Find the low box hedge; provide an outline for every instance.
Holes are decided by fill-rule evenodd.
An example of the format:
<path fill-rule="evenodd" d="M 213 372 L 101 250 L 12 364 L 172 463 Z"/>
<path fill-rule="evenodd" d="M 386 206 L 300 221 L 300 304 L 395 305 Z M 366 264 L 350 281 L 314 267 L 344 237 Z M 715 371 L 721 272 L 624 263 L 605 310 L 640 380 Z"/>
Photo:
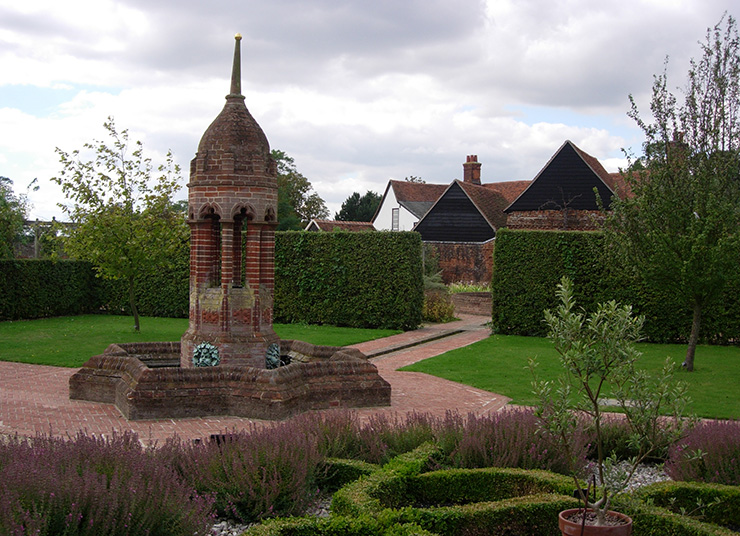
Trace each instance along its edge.
<path fill-rule="evenodd" d="M 331 517 L 327 519 L 303 518 L 271 520 L 245 533 L 254 536 L 365 535 L 412 536 L 491 534 L 560 536 L 557 519 L 559 511 L 580 506 L 573 496 L 574 484 L 569 477 L 545 471 L 502 468 L 460 469 L 435 469 L 444 460 L 437 445 L 427 443 L 412 451 L 398 456 L 383 466 L 374 468 L 366 464 L 356 465 L 345 460 L 335 460 L 329 463 L 340 472 L 347 466 L 346 476 L 363 474 L 357 480 L 346 485 L 334 494 Z M 734 533 L 725 528 L 670 511 L 664 505 L 678 511 L 696 506 L 698 501 L 710 504 L 716 496 L 725 501 L 715 511 L 705 510 L 706 519 L 727 525 L 735 525 L 740 491 L 737 487 L 687 483 L 668 482 L 645 487 L 635 494 L 619 496 L 613 508 L 633 517 L 633 536 L 728 536 Z"/>
<path fill-rule="evenodd" d="M 408 479 L 407 488 L 413 506 L 450 505 L 497 501 L 528 495 L 550 493 L 572 495 L 575 488 L 572 478 L 547 471 L 518 469 L 514 468 L 482 468 L 480 469 L 449 469 L 420 474 L 416 477 Z"/>
<path fill-rule="evenodd" d="M 654 484 L 641 488 L 637 494 L 638 498 L 678 514 L 686 514 L 706 522 L 724 526 L 740 527 L 740 487 L 706 483 L 669 481 Z"/>
<path fill-rule="evenodd" d="M 329 458 L 324 461 L 317 483 L 322 490 L 330 492 L 336 491 L 347 484 L 355 481 L 362 477 L 370 474 L 379 469 L 378 465 L 359 460 Z"/>

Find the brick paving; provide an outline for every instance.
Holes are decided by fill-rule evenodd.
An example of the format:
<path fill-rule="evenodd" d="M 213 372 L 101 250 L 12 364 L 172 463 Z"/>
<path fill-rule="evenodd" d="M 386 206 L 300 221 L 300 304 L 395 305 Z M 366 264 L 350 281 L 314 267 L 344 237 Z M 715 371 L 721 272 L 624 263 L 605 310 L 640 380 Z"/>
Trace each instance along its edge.
<path fill-rule="evenodd" d="M 161 442 L 175 434 L 184 439 L 205 438 L 214 433 L 248 428 L 263 421 L 234 417 L 216 417 L 127 421 L 113 405 L 82 401 L 73 401 L 68 399 L 68 381 L 77 369 L 6 362 L 0 362 L 0 434 L 34 435 L 38 433 L 52 434 L 56 436 L 71 436 L 80 431 L 90 434 L 107 435 L 116 432 L 133 431 L 145 442 Z M 471 412 L 479 414 L 496 411 L 507 405 L 509 398 L 421 373 L 397 371 L 401 367 L 482 340 L 490 334 L 484 324 L 489 318 L 462 314 L 460 321 L 442 325 L 435 325 L 354 346 L 369 355 L 381 374 L 392 386 L 391 406 L 386 408 L 365 408 L 356 410 L 361 417 L 379 413 L 403 415 L 410 412 L 424 412 L 442 416 L 449 410 L 465 414 Z M 449 333 L 453 334 L 426 342 Z"/>

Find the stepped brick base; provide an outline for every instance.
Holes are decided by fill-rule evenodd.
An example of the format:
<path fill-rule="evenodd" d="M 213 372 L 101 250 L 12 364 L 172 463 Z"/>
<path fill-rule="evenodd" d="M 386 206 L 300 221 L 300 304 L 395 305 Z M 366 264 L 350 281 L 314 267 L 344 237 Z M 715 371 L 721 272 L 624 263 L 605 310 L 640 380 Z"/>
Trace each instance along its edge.
<path fill-rule="evenodd" d="M 179 343 L 155 343 L 110 345 L 103 354 L 92 357 L 69 381 L 71 399 L 115 404 L 121 413 L 129 420 L 199 417 L 223 415 L 273 420 L 286 418 L 303 411 L 336 407 L 350 408 L 390 406 L 391 387 L 378 373 L 377 369 L 358 349 L 317 346 L 298 341 L 281 341 L 281 354 L 291 356 L 291 364 L 272 370 L 253 367 L 221 366 L 197 368 L 181 368 L 175 364 L 180 352 Z"/>

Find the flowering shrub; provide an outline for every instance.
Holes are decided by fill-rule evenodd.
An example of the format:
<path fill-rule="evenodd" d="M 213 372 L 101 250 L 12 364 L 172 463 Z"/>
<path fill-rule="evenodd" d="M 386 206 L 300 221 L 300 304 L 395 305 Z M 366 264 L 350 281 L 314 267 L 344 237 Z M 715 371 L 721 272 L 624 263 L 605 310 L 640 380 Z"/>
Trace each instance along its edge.
<path fill-rule="evenodd" d="M 158 463 L 149 451 L 142 448 L 134 434 L 115 435 L 108 439 L 78 434 L 74 439 L 66 440 L 42 436 L 29 439 L 14 437 L 0 443 L 0 526 L 3 534 L 15 535 L 32 534 L 97 535 L 155 535 L 208 534 L 213 519 L 211 515 L 213 500 L 208 494 L 200 495 L 181 481 L 172 470 Z"/>
<path fill-rule="evenodd" d="M 670 450 L 668 459 L 665 466 L 667 474 L 675 480 L 688 481 L 697 481 L 730 485 L 740 486 L 740 421 L 705 421 L 696 425 L 685 439 L 673 445 Z"/>
<path fill-rule="evenodd" d="M 422 310 L 422 316 L 425 321 L 434 322 L 448 322 L 454 319 L 454 305 L 451 300 L 449 293 L 445 291 L 438 291 L 425 291 L 424 296 L 424 300 Z"/>
<path fill-rule="evenodd" d="M 491 287 L 490 283 L 465 282 L 461 281 L 462 282 L 453 282 L 448 285 L 448 289 L 451 294 L 461 293 L 482 292 L 491 292 Z"/>
<path fill-rule="evenodd" d="M 493 466 L 547 469 L 567 473 L 568 463 L 563 452 L 551 447 L 547 439 L 538 433 L 534 413 L 530 410 L 521 409 L 498 412 L 485 416 L 470 415 L 466 417 L 450 412 L 443 419 L 416 412 L 406 416 L 379 414 L 373 415 L 364 423 L 360 423 L 355 414 L 347 412 L 333 412 L 325 416 L 307 415 L 294 420 L 288 425 L 302 427 L 304 435 L 313 436 L 322 457 L 350 458 L 382 465 L 399 454 L 408 452 L 428 441 L 435 442 L 448 457 L 447 463 L 452 466 L 464 468 L 487 467 Z M 590 436 L 579 429 L 577 439 L 580 463 L 584 466 Z"/>
<path fill-rule="evenodd" d="M 301 513 L 312 501 L 316 493 L 315 478 L 321 458 L 314 442 L 298 427 L 288 423 L 266 428 L 235 432 L 221 436 L 219 440 L 190 444 L 173 439 L 160 449 L 160 457 L 164 464 L 175 467 L 184 480 L 201 493 L 214 493 L 216 498 L 216 510 L 219 516 L 250 522 L 268 517 Z"/>
<path fill-rule="evenodd" d="M 458 443 L 450 453 L 450 460 L 454 466 L 466 468 L 487 467 L 514 467 L 526 469 L 545 469 L 565 474 L 569 472 L 570 462 L 562 449 L 558 449 L 552 441 L 538 432 L 538 421 L 533 411 L 529 409 L 513 409 L 479 417 L 471 414 L 464 423 L 464 431 Z M 573 433 L 575 464 L 585 467 L 588 437 L 580 427 Z"/>

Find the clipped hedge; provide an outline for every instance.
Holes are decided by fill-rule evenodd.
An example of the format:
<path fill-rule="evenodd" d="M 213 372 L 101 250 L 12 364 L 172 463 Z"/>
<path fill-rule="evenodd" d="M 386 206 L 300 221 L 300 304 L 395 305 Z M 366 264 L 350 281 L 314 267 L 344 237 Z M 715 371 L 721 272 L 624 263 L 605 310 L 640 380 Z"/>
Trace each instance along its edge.
<path fill-rule="evenodd" d="M 75 261 L 27 260 L 0 260 L 0 320 L 11 320 L 30 319 L 46 317 L 84 314 L 96 311 L 103 304 L 99 286 L 90 264 Z"/>
<path fill-rule="evenodd" d="M 543 320 L 543 310 L 557 307 L 555 289 L 564 274 L 574 281 L 577 302 L 586 309 L 592 309 L 598 303 L 614 299 L 621 303 L 631 304 L 636 312 L 645 316 L 644 334 L 651 342 L 684 342 L 691 328 L 691 310 L 673 294 L 647 286 L 633 274 L 625 272 L 610 264 L 609 257 L 606 253 L 603 235 L 597 232 L 526 231 L 501 229 L 496 238 L 492 284 L 492 320 L 495 332 L 503 334 L 538 336 L 546 336 L 546 327 Z M 702 341 L 721 344 L 740 340 L 740 275 L 732 274 L 722 298 L 705 310 L 702 320 Z"/>
<path fill-rule="evenodd" d="M 356 518 L 344 517 L 334 517 L 327 519 L 308 518 L 280 519 L 272 520 L 251 528 L 245 532 L 245 536 L 443 536 L 424 529 L 415 524 L 397 524 L 395 519 L 387 516 L 376 517 L 368 516 L 361 516 Z"/>
<path fill-rule="evenodd" d="M 322 490 L 335 491 L 347 484 L 355 481 L 361 477 L 370 474 L 379 468 L 377 465 L 359 460 L 330 458 L 323 461 L 323 467 L 321 473 L 317 479 L 317 483 Z"/>
<path fill-rule="evenodd" d="M 369 328 L 414 329 L 420 324 L 423 299 L 423 290 L 420 234 L 408 232 L 371 232 L 363 233 L 341 232 L 323 233 L 301 232 L 287 232 L 276 235 L 275 256 L 275 289 L 274 318 L 276 322 L 322 324 Z"/>
<path fill-rule="evenodd" d="M 416 233 L 342 233 L 276 232 L 274 318 L 275 322 L 318 324 L 371 328 L 412 329 L 420 325 L 423 300 L 420 236 Z M 130 314 L 126 282 L 99 279 L 88 263 L 72 261 L 61 262 L 17 260 L 0 262 L 0 321 L 77 314 L 101 311 L 117 314 Z M 136 289 L 137 306 L 141 316 L 170 317 L 187 317 L 189 308 L 189 248 L 183 247 L 177 257 L 170 260 L 170 266 L 143 275 Z"/>
<path fill-rule="evenodd" d="M 346 486 L 335 493 L 332 504 L 332 514 L 356 519 L 369 518 L 401 526 L 419 526 L 434 533 L 447 535 L 468 534 L 475 530 L 489 533 L 558 535 L 557 514 L 564 509 L 576 507 L 578 503 L 572 496 L 574 486 L 571 479 L 550 472 L 494 468 L 467 470 L 457 469 L 427 472 L 441 460 L 438 446 L 427 443 L 411 452 L 400 455 L 378 470 Z M 471 502 L 454 506 L 446 506 L 457 502 Z"/>
<path fill-rule="evenodd" d="M 574 483 L 572 478 L 547 471 L 512 468 L 482 468 L 480 469 L 451 469 L 435 471 L 421 474 L 407 481 L 409 497 L 414 506 L 431 505 L 455 505 L 468 503 L 498 501 L 531 494 L 550 493 L 572 495 L 574 491 Z"/>
<path fill-rule="evenodd" d="M 142 274 L 135 289 L 136 303 L 140 315 L 145 316 L 175 318 L 187 318 L 189 314 L 189 246 L 181 249 L 177 257 L 170 259 L 170 266 L 157 269 L 156 271 Z M 112 314 L 131 314 L 129 303 L 128 288 L 125 281 L 115 280 L 98 279 L 98 283 L 101 289 L 106 311 Z"/>
<path fill-rule="evenodd" d="M 636 495 L 645 501 L 649 501 L 656 506 L 662 507 L 678 514 L 683 512 L 707 522 L 725 526 L 740 527 L 740 488 L 736 486 L 690 482 L 680 482 L 668 481 L 654 484 L 641 488 Z"/>
<path fill-rule="evenodd" d="M 731 536 L 737 533 L 720 526 L 704 522 L 686 515 L 680 515 L 669 510 L 645 503 L 627 496 L 622 496 L 617 498 L 613 504 L 612 508 L 631 517 L 633 521 L 633 528 L 632 535 L 637 536 Z"/>

